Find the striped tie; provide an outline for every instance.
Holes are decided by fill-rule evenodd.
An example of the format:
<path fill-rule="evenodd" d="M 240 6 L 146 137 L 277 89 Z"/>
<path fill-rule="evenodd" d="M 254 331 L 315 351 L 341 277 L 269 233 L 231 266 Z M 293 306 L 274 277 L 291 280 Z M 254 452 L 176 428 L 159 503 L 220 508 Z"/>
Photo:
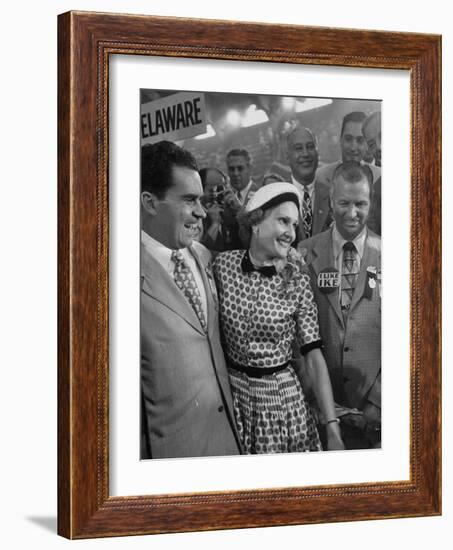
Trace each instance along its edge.
<path fill-rule="evenodd" d="M 343 246 L 343 260 L 342 269 L 341 292 L 341 307 L 344 319 L 346 322 L 358 276 L 359 271 L 357 250 L 353 242 L 348 241 Z"/>
<path fill-rule="evenodd" d="M 305 235 L 307 238 L 311 236 L 312 230 L 312 204 L 309 192 L 305 189 L 303 200 L 303 222 Z"/>

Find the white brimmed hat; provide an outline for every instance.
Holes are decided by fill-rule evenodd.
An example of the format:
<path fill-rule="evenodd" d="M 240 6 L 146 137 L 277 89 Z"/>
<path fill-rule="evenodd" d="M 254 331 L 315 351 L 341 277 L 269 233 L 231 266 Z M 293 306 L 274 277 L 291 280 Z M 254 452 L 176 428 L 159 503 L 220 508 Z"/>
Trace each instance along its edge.
<path fill-rule="evenodd" d="M 275 206 L 287 200 L 296 200 L 300 211 L 301 204 L 301 200 L 299 192 L 293 184 L 288 182 L 275 182 L 266 185 L 257 190 L 247 203 L 245 207 L 245 212 L 250 212 L 259 208 Z"/>

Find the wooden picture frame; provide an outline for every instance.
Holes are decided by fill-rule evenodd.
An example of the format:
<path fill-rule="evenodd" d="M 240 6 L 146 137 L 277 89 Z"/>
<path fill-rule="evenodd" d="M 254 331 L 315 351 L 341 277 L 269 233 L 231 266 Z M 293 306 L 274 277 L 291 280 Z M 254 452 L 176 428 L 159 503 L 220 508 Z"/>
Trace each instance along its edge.
<path fill-rule="evenodd" d="M 59 314 L 58 375 L 58 533 L 69 538 L 81 538 L 206 530 L 436 515 L 441 513 L 441 200 L 441 38 L 434 35 L 339 29 L 80 12 L 71 12 L 59 15 L 58 193 Z M 410 393 L 410 480 L 402 481 L 294 488 L 124 497 L 109 497 L 109 338 L 108 131 L 109 58 L 110 54 L 222 59 L 407 70 L 410 74 L 411 126 Z"/>

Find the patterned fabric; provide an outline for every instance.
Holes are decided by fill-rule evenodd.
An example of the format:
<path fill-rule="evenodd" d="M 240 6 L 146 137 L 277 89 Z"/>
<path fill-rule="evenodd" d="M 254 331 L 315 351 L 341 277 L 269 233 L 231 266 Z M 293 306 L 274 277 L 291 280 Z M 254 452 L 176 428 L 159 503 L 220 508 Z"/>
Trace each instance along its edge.
<path fill-rule="evenodd" d="M 309 192 L 305 189 L 303 199 L 303 216 L 304 232 L 307 237 L 311 236 L 312 232 L 312 223 L 313 219 L 312 212 L 312 204 Z"/>
<path fill-rule="evenodd" d="M 343 244 L 343 258 L 342 273 L 341 296 L 341 307 L 343 315 L 346 321 L 357 280 L 359 272 L 358 255 L 355 245 L 350 241 Z"/>
<path fill-rule="evenodd" d="M 178 286 L 185 296 L 194 310 L 205 332 L 207 331 L 207 325 L 204 313 L 203 312 L 200 293 L 191 270 L 187 265 L 182 254 L 179 250 L 174 250 L 171 256 L 171 260 L 175 263 L 174 278 L 176 285 Z"/>
<path fill-rule="evenodd" d="M 245 454 L 284 453 L 322 450 L 316 426 L 304 396 L 299 380 L 291 366 L 283 371 L 263 378 L 251 378 L 235 370 L 229 369 L 236 423 Z"/>
<path fill-rule="evenodd" d="M 300 272 L 301 282 L 288 292 L 280 273 L 267 277 L 255 271 L 244 273 L 241 266 L 245 251 L 235 250 L 219 254 L 214 263 L 214 269 L 220 301 L 220 318 L 225 354 L 231 363 L 259 368 L 280 366 L 292 358 L 292 344 L 295 339 L 300 347 L 320 340 L 316 309 L 308 275 Z M 271 453 L 321 449 L 319 438 L 299 381 L 292 368 L 288 367 L 283 371 L 261 378 L 252 378 L 231 368 L 229 370 L 236 419 L 245 453 Z"/>

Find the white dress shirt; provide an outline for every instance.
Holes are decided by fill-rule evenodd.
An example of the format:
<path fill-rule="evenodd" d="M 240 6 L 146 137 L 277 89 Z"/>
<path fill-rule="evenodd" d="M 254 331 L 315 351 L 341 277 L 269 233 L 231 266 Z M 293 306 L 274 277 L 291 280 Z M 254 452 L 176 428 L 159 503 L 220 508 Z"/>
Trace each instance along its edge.
<path fill-rule="evenodd" d="M 244 202 L 253 183 L 253 182 L 254 181 L 250 180 L 246 187 L 241 190 L 242 191 L 237 191 L 236 194 L 238 198 L 242 205 L 244 205 Z"/>

